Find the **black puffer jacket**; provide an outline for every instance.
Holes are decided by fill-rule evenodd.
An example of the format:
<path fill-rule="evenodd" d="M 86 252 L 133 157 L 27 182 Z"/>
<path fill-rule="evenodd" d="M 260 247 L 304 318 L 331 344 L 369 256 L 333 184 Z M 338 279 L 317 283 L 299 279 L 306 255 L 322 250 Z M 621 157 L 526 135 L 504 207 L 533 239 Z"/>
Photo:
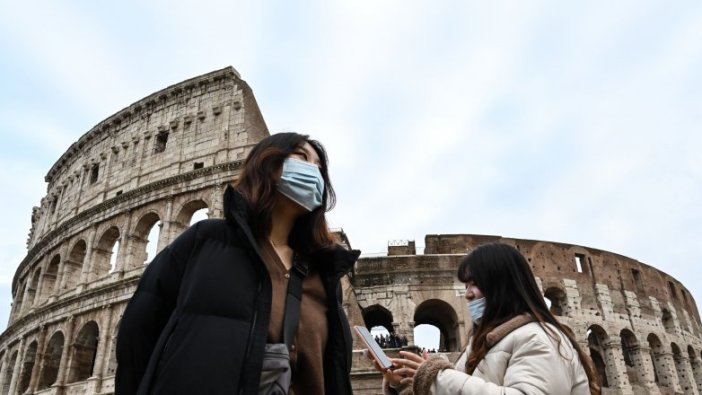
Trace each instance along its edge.
<path fill-rule="evenodd" d="M 177 394 L 257 394 L 258 386 L 271 309 L 271 282 L 246 219 L 246 203 L 239 193 L 228 187 L 224 198 L 225 220 L 205 220 L 193 225 L 155 257 L 146 269 L 121 321 L 117 341 L 116 395 Z M 340 277 L 349 271 L 361 252 L 346 250 L 339 246 L 317 252 L 306 258 L 309 264 L 321 272 L 328 299 L 329 336 L 324 357 L 324 375 L 327 394 L 351 394 L 349 374 L 351 366 L 351 335 L 346 317 L 341 307 Z"/>

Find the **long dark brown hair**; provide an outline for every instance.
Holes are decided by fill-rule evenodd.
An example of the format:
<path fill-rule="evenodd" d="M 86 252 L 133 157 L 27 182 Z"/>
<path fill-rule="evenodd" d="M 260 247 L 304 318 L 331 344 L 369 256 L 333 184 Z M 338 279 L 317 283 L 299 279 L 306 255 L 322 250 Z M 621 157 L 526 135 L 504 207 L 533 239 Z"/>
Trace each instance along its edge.
<path fill-rule="evenodd" d="M 547 323 L 556 328 L 566 336 L 577 353 L 588 377 L 591 393 L 597 395 L 601 393 L 599 377 L 591 359 L 579 346 L 572 331 L 557 320 L 549 310 L 540 292 L 528 263 L 522 254 L 515 248 L 509 245 L 500 243 L 491 243 L 479 246 L 463 259 L 458 271 L 458 279 L 465 283 L 471 282 L 484 294 L 486 305 L 480 324 L 474 328 L 471 353 L 466 363 L 466 371 L 471 374 L 490 349 L 486 337 L 489 332 L 515 316 L 527 313 L 537 322 L 557 344 L 560 351 L 561 338 Z"/>
<path fill-rule="evenodd" d="M 335 194 L 328 173 L 328 160 L 326 152 L 321 143 L 301 134 L 288 132 L 275 134 L 268 136 L 253 147 L 245 161 L 243 170 L 239 178 L 235 183 L 235 187 L 244 197 L 248 204 L 249 211 L 250 225 L 255 236 L 260 239 L 267 237 L 272 229 L 272 214 L 277 198 L 277 183 L 284 160 L 297 149 L 308 143 L 313 147 L 319 157 L 321 174 L 324 180 L 324 187 L 322 205 L 311 212 L 304 214 L 297 218 L 289 237 L 288 243 L 296 251 L 303 253 L 310 253 L 321 248 L 328 247 L 334 243 L 334 239 L 328 228 L 324 212 L 331 210 L 335 204 Z"/>

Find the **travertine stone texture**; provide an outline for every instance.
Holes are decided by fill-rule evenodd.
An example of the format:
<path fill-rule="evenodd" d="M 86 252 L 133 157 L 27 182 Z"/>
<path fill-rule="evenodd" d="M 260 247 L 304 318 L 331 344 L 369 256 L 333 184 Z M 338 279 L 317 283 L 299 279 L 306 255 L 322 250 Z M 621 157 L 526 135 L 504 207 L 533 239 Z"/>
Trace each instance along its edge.
<path fill-rule="evenodd" d="M 27 255 L 18 267 L 13 282 L 13 305 L 8 328 L 0 337 L 0 394 L 110 394 L 114 392 L 115 340 L 121 316 L 145 266 L 153 257 L 147 255 L 148 235 L 154 226 L 159 226 L 157 252 L 189 226 L 192 216 L 197 210 L 206 209 L 208 217 L 222 217 L 222 195 L 226 184 L 234 180 L 249 149 L 269 133 L 250 88 L 233 68 L 228 67 L 174 85 L 140 100 L 103 121 L 86 133 L 65 152 L 46 175 L 47 194 L 33 211 Z"/>
<path fill-rule="evenodd" d="M 591 354 L 605 383 L 604 394 L 699 394 L 702 387 L 702 336 L 698 308 L 688 290 L 677 280 L 651 266 L 614 253 L 591 248 L 554 242 L 514 239 L 495 236 L 461 234 L 457 235 L 426 235 L 424 254 L 416 255 L 413 242 L 404 246 L 394 243 L 388 247 L 388 256 L 362 258 L 357 264 L 351 281 L 360 311 L 355 314 L 356 323 L 370 327 L 380 326 L 413 339 L 413 327 L 423 324 L 435 325 L 441 332 L 440 348 L 457 357 L 465 345 L 467 329 L 471 325 L 464 298 L 464 285 L 457 280 L 456 271 L 466 253 L 480 244 L 498 242 L 510 244 L 522 252 L 529 262 L 542 292 L 553 313 L 574 332 L 581 346 Z M 380 389 L 380 379 L 371 375 L 370 365 L 360 357 L 353 372 L 359 394 L 376 394 Z"/>

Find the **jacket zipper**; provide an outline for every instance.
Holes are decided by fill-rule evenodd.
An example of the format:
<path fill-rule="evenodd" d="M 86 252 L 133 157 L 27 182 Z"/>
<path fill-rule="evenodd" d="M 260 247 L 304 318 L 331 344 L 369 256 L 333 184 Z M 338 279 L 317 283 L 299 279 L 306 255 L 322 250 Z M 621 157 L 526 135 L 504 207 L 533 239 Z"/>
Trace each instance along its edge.
<path fill-rule="evenodd" d="M 246 351 L 244 357 L 244 368 L 246 365 L 246 361 L 248 361 L 253 345 L 253 337 L 255 330 L 257 321 L 258 311 L 257 305 L 259 296 L 262 290 L 262 281 L 258 282 L 257 292 L 256 296 L 254 300 L 254 312 L 252 322 L 249 333 Z M 243 394 L 244 388 L 242 384 L 242 380 L 240 378 L 239 383 L 239 394 Z M 245 368 L 242 374 L 242 378 L 244 377 L 243 373 L 247 370 Z"/>

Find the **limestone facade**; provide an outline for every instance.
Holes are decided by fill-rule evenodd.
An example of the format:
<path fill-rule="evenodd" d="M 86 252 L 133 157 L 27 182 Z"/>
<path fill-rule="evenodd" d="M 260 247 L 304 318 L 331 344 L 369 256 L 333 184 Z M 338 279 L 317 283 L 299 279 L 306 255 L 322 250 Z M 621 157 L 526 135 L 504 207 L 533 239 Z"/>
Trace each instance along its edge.
<path fill-rule="evenodd" d="M 160 227 L 157 251 L 169 243 L 189 225 L 196 210 L 207 209 L 208 217 L 222 217 L 222 197 L 225 185 L 235 179 L 249 148 L 269 134 L 250 88 L 233 68 L 229 67 L 176 84 L 138 101 L 95 126 L 68 149 L 47 174 L 48 193 L 33 210 L 27 255 L 20 264 L 13 280 L 13 303 L 8 328 L 0 336 L 0 394 L 109 394 L 114 392 L 115 340 L 121 316 L 148 261 L 154 257 L 147 256 L 148 235 L 154 226 Z"/>
<path fill-rule="evenodd" d="M 359 310 L 350 315 L 355 324 L 370 327 L 383 326 L 390 332 L 404 335 L 412 340 L 414 327 L 423 324 L 435 325 L 441 332 L 440 349 L 456 359 L 467 342 L 466 335 L 470 320 L 466 306 L 464 285 L 457 280 L 456 273 L 462 257 L 476 246 L 489 242 L 507 243 L 521 251 L 528 260 L 552 312 L 576 334 L 582 347 L 592 356 L 604 381 L 604 394 L 700 394 L 702 390 L 702 329 L 696 304 L 689 292 L 679 281 L 651 266 L 611 252 L 569 244 L 478 235 L 426 235 L 424 254 L 416 254 L 414 242 L 388 246 L 388 256 L 360 258 L 350 279 L 353 290 L 351 297 L 357 302 Z M 376 394 L 380 388 L 380 380 L 371 374 L 370 365 L 357 355 L 353 374 L 358 394 Z"/>
<path fill-rule="evenodd" d="M 160 228 L 156 251 L 163 248 L 188 226 L 195 211 L 207 208 L 208 217 L 222 217 L 222 190 L 236 177 L 249 148 L 269 134 L 251 90 L 231 66 L 176 84 L 138 101 L 95 126 L 68 149 L 46 175 L 47 194 L 33 211 L 27 255 L 19 265 L 12 284 L 13 304 L 8 328 L 0 336 L 0 394 L 110 394 L 114 393 L 115 339 L 121 316 L 148 261 L 147 236 L 156 225 Z M 696 303 L 682 283 L 653 267 L 614 253 L 568 244 L 475 235 L 427 235 L 423 254 L 417 254 L 414 242 L 389 245 L 387 256 L 361 258 L 343 282 L 344 307 L 352 325 L 382 326 L 413 341 L 413 329 L 420 324 L 434 324 L 441 332 L 440 348 L 454 359 L 466 343 L 466 328 L 470 323 L 464 298 L 464 286 L 455 278 L 458 264 L 467 251 L 482 243 L 497 241 L 512 244 L 528 258 L 554 313 L 577 334 L 582 346 L 589 350 L 606 382 L 605 394 L 702 394 L 702 329 Z M 352 379 L 356 394 L 378 394 L 381 378 L 355 350 Z M 349 246 L 349 239 L 339 231 L 342 240 Z"/>

